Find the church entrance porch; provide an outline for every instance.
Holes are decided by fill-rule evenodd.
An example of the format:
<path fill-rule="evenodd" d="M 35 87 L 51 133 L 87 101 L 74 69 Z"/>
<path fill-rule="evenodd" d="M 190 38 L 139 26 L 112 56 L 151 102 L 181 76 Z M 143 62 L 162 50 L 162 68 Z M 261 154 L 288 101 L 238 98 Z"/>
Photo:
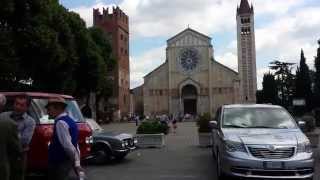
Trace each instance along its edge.
<path fill-rule="evenodd" d="M 181 96 L 181 99 L 183 103 L 183 110 L 184 114 L 188 114 L 195 115 L 197 114 L 197 91 L 196 87 L 190 84 L 186 85 L 182 88 Z"/>
<path fill-rule="evenodd" d="M 184 114 L 189 114 L 196 115 L 197 113 L 197 100 L 195 99 L 184 99 Z"/>

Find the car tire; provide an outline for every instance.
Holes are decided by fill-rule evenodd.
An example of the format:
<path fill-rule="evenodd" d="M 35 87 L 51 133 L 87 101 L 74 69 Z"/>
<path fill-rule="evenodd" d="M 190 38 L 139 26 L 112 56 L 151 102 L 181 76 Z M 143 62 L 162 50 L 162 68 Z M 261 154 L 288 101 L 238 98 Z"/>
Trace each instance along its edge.
<path fill-rule="evenodd" d="M 93 163 L 98 165 L 102 165 L 108 163 L 106 162 L 110 162 L 111 158 L 111 152 L 109 148 L 104 145 L 95 145 L 97 146 L 93 147 L 94 151 L 94 154 Z"/>
<path fill-rule="evenodd" d="M 226 174 L 222 171 L 221 166 L 221 161 L 219 153 L 219 151 L 217 151 L 216 162 L 216 168 L 217 166 L 216 170 L 217 178 L 219 180 L 226 180 L 227 178 Z"/>

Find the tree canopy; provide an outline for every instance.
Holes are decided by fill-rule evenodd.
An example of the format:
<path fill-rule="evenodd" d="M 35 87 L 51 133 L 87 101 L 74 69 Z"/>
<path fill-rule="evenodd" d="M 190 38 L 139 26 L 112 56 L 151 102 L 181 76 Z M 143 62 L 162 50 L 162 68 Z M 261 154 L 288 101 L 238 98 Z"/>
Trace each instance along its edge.
<path fill-rule="evenodd" d="M 262 85 L 263 87 L 262 94 L 262 98 L 264 103 L 278 104 L 279 102 L 277 82 L 276 83 L 275 77 L 272 73 L 268 72 L 270 73 L 264 74 L 263 79 Z"/>
<path fill-rule="evenodd" d="M 102 30 L 95 28 L 87 29 L 85 23 L 78 14 L 69 11 L 65 8 L 56 0 L 3 0 L 0 5 L 0 90 L 20 90 L 18 89 L 74 94 L 86 94 L 92 91 L 105 91 L 109 92 L 111 88 L 108 88 L 107 72 L 113 67 L 115 62 L 111 56 L 111 48 L 109 40 Z"/>
<path fill-rule="evenodd" d="M 318 40 L 319 49 L 318 47 L 317 52 L 317 56 L 315 58 L 315 72 L 314 87 L 314 91 L 315 99 L 317 100 L 316 105 L 319 106 L 320 106 L 320 99 L 319 101 L 320 97 L 320 40 Z"/>
<path fill-rule="evenodd" d="M 301 50 L 301 53 L 300 64 L 297 69 L 296 74 L 296 78 L 295 89 L 296 87 L 295 93 L 295 97 L 304 99 L 306 102 L 307 106 L 310 106 L 311 104 L 312 91 L 311 90 L 311 84 L 310 71 L 308 66 L 306 63 L 306 58 L 305 58 L 303 50 Z"/>
<path fill-rule="evenodd" d="M 270 69 L 275 71 L 274 75 L 275 75 L 280 96 L 281 105 L 286 107 L 290 106 L 291 102 L 291 98 L 293 95 L 295 90 L 294 87 L 294 80 L 295 76 L 292 73 L 292 65 L 294 65 L 294 63 L 282 62 L 277 60 L 270 63 Z"/>

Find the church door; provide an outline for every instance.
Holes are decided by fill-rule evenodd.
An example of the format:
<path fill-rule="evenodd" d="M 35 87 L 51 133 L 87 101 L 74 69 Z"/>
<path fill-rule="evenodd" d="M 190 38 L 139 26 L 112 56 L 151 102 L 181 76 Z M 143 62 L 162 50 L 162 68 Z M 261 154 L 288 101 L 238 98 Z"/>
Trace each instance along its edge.
<path fill-rule="evenodd" d="M 196 115 L 197 113 L 197 88 L 192 85 L 188 84 L 182 88 L 182 99 L 184 110 L 184 114 L 189 114 Z"/>

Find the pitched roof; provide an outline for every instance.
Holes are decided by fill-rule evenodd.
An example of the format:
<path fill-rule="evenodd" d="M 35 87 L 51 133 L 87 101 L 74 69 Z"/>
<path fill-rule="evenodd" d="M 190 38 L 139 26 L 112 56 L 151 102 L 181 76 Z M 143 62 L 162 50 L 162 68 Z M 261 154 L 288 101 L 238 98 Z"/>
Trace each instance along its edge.
<path fill-rule="evenodd" d="M 144 78 L 150 75 L 162 67 L 167 64 L 167 61 L 166 61 L 160 65 L 156 68 L 144 76 Z"/>
<path fill-rule="evenodd" d="M 168 42 L 174 39 L 184 33 L 188 31 L 190 31 L 194 33 L 198 34 L 206 38 L 211 40 L 211 37 L 208 36 L 192 29 L 188 27 L 189 28 L 187 28 L 181 32 L 169 39 L 166 41 Z"/>
<path fill-rule="evenodd" d="M 217 64 L 218 65 L 231 72 L 235 74 L 235 75 L 239 75 L 239 73 L 232 69 L 224 65 L 213 59 L 213 61 L 212 62 Z"/>
<path fill-rule="evenodd" d="M 253 6 L 250 7 L 249 2 L 248 4 L 248 0 L 241 0 L 240 5 L 240 7 L 238 7 L 237 12 L 239 14 L 244 14 L 253 13 Z"/>

